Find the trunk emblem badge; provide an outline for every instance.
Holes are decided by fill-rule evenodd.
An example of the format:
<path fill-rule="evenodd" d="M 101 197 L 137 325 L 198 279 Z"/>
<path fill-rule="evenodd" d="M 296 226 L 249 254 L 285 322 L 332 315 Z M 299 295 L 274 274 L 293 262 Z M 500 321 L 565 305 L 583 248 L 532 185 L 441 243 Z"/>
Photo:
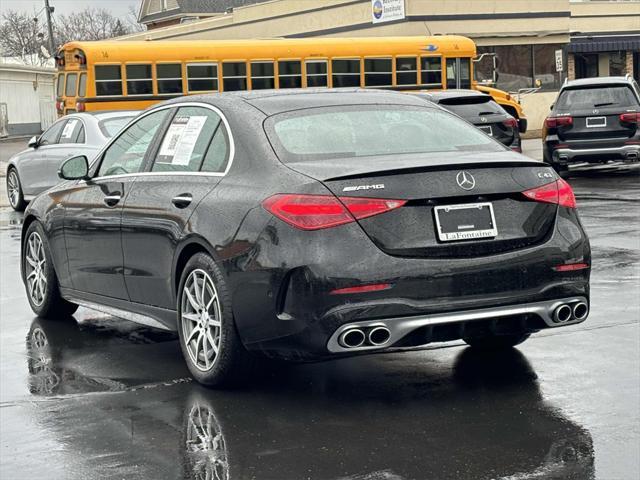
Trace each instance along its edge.
<path fill-rule="evenodd" d="M 473 176 L 469 173 L 465 171 L 460 171 L 456 176 L 456 180 L 458 184 L 462 189 L 467 190 L 472 190 L 475 186 L 475 180 Z"/>

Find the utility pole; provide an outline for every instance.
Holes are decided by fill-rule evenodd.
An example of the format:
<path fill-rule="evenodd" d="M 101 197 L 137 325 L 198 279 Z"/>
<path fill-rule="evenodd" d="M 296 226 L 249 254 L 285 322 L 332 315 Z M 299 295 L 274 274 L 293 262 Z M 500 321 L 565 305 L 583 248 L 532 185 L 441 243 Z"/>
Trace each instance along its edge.
<path fill-rule="evenodd" d="M 51 56 L 55 55 L 56 51 L 55 50 L 55 44 L 54 40 L 52 22 L 51 18 L 51 14 L 54 10 L 54 7 L 49 7 L 49 0 L 45 0 L 45 7 L 47 23 L 49 39 L 49 52 Z"/>

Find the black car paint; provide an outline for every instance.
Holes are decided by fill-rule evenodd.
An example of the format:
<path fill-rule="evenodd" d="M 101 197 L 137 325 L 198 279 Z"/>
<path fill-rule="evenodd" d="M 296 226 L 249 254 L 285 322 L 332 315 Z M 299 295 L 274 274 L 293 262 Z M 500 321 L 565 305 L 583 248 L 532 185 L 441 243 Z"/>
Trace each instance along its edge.
<path fill-rule="evenodd" d="M 35 199 L 26 212 L 23 234 L 34 219 L 45 226 L 63 296 L 76 301 L 88 302 L 150 316 L 173 330 L 176 324 L 175 302 L 181 269 L 193 252 L 206 250 L 223 269 L 232 297 L 233 312 L 239 334 L 247 348 L 291 359 L 312 360 L 329 356 L 325 343 L 335 329 L 350 320 L 453 311 L 580 295 L 589 298 L 589 269 L 567 274 L 552 271 L 553 266 L 577 259 L 590 263 L 589 244 L 575 210 L 528 202 L 517 193 L 547 183 L 556 176 L 543 164 L 507 151 L 488 154 L 437 154 L 430 158 L 409 155 L 393 165 L 381 158 L 367 167 L 363 162 L 298 166 L 280 162 L 262 130 L 267 114 L 314 104 L 339 106 L 349 102 L 426 106 L 423 100 L 393 93 L 297 93 L 273 94 L 257 93 L 198 96 L 168 101 L 160 108 L 194 102 L 213 105 L 224 113 L 235 141 L 235 156 L 229 172 L 223 176 L 170 174 L 166 183 L 161 175 L 133 175 L 110 179 L 64 182 Z M 502 251 L 492 251 L 491 241 L 465 242 L 477 250 L 471 255 L 456 245 L 439 245 L 430 240 L 425 251 L 414 252 L 410 243 L 385 252 L 381 222 L 390 221 L 394 212 L 325 230 L 303 232 L 270 215 L 260 203 L 275 193 L 329 194 L 349 179 L 386 175 L 391 179 L 398 174 L 431 181 L 431 190 L 417 198 L 427 213 L 438 202 L 464 203 L 504 196 L 525 203 L 529 209 L 552 218 L 543 235 L 526 245 L 514 245 Z M 345 296 L 330 295 L 330 290 L 353 284 L 388 282 L 394 286 L 390 290 Z M 455 176 L 462 168 L 479 175 L 482 185 L 472 194 L 455 186 Z M 184 210 L 170 203 L 172 196 L 191 192 L 195 200 Z M 393 228 L 411 231 L 419 219 L 410 217 L 397 219 Z M 401 199 L 412 196 L 400 185 L 381 194 Z M 118 191 L 123 197 L 114 207 L 103 204 L 104 196 Z M 362 192 L 351 192 L 355 196 L 368 196 Z"/>

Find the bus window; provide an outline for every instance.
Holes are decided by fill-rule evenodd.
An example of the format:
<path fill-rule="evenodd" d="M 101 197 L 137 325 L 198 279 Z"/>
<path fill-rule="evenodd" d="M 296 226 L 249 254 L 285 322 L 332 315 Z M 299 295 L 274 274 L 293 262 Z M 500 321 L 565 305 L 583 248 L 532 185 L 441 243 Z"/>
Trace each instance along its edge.
<path fill-rule="evenodd" d="M 224 91 L 228 91 L 247 90 L 247 83 L 246 62 L 228 62 L 223 64 L 223 85 Z"/>
<path fill-rule="evenodd" d="M 87 77 L 86 73 L 81 73 L 79 77 L 78 94 L 79 97 L 85 97 L 86 95 L 86 83 Z"/>
<path fill-rule="evenodd" d="M 96 65 L 95 68 L 96 96 L 107 96 L 122 95 L 121 69 L 120 65 Z"/>
<path fill-rule="evenodd" d="M 182 69 L 180 63 L 175 63 L 173 64 L 157 64 L 156 67 L 157 89 L 158 94 L 162 95 L 167 94 L 183 93 L 182 78 Z"/>
<path fill-rule="evenodd" d="M 328 77 L 327 68 L 327 60 L 310 60 L 306 62 L 306 67 L 307 87 L 328 87 L 327 75 Z"/>
<path fill-rule="evenodd" d="M 441 57 L 421 57 L 421 84 L 431 86 L 429 87 L 442 88 L 442 74 Z"/>
<path fill-rule="evenodd" d="M 271 89 L 275 88 L 274 63 L 269 61 L 265 62 L 251 62 L 251 71 L 252 89 Z"/>
<path fill-rule="evenodd" d="M 447 88 L 462 88 L 467 89 L 471 88 L 470 69 L 470 59 L 466 58 L 449 58 L 447 61 Z"/>
<path fill-rule="evenodd" d="M 77 74 L 73 73 L 69 73 L 71 74 L 67 74 L 66 86 L 65 89 L 65 96 L 68 97 L 75 97 L 76 95 Z"/>
<path fill-rule="evenodd" d="M 213 63 L 201 64 L 196 63 L 194 64 L 187 64 L 187 85 L 189 93 L 197 92 L 214 91 L 218 90 L 218 65 Z"/>
<path fill-rule="evenodd" d="M 364 60 L 365 70 L 365 86 L 369 87 L 392 86 L 392 60 L 389 58 L 381 58 L 377 59 L 367 58 Z"/>
<path fill-rule="evenodd" d="M 62 97 L 64 93 L 65 74 L 59 72 L 57 80 L 56 95 L 58 97 Z"/>
<path fill-rule="evenodd" d="M 153 94 L 153 83 L 151 69 L 151 64 L 137 64 L 131 65 L 126 65 L 127 89 L 127 95 L 149 95 Z"/>
<path fill-rule="evenodd" d="M 278 67 L 279 71 L 278 75 L 279 81 L 279 88 L 302 88 L 301 62 L 298 60 L 288 60 L 286 61 L 278 61 Z"/>
<path fill-rule="evenodd" d="M 471 89 L 470 59 L 469 58 L 460 58 L 459 60 L 460 84 L 459 88 L 466 89 Z"/>
<path fill-rule="evenodd" d="M 333 86 L 334 88 L 343 87 L 356 87 L 360 86 L 360 59 L 334 59 L 332 62 L 332 72 Z"/>
<path fill-rule="evenodd" d="M 403 85 L 417 85 L 417 57 L 396 57 L 396 85 L 400 86 Z"/>

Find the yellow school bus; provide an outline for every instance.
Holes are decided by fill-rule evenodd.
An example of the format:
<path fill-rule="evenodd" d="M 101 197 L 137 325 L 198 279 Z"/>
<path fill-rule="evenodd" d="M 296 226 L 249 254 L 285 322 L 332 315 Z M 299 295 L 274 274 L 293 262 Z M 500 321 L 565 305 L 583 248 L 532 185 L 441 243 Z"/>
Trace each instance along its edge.
<path fill-rule="evenodd" d="M 289 39 L 166 41 L 104 41 L 67 43 L 56 53 L 57 79 L 56 107 L 60 115 L 78 111 L 142 109 L 156 102 L 183 95 L 212 92 L 259 89 L 321 87 L 353 87 L 413 90 L 460 88 L 481 88 L 473 80 L 473 60 L 476 55 L 476 46 L 472 40 L 461 36 L 417 36 L 409 37 L 331 38 Z M 490 94 L 517 119 L 524 119 L 523 108 L 505 92 L 491 89 Z"/>

